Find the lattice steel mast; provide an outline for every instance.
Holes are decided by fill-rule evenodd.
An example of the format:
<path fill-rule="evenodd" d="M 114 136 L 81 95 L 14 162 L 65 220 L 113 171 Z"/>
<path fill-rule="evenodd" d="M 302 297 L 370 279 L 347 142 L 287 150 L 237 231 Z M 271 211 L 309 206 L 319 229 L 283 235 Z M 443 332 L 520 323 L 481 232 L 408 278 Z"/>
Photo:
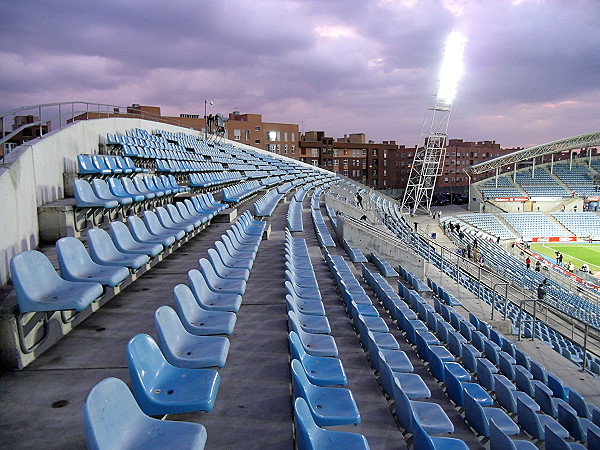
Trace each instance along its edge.
<path fill-rule="evenodd" d="M 436 182 L 443 170 L 446 148 L 447 129 L 454 99 L 456 94 L 456 86 L 462 72 L 462 58 L 466 38 L 458 33 L 452 31 L 447 41 L 442 66 L 435 82 L 431 100 L 425 115 L 418 144 L 414 157 L 401 206 L 402 210 L 412 207 L 415 211 L 422 210 L 429 214 L 431 210 L 431 204 Z"/>

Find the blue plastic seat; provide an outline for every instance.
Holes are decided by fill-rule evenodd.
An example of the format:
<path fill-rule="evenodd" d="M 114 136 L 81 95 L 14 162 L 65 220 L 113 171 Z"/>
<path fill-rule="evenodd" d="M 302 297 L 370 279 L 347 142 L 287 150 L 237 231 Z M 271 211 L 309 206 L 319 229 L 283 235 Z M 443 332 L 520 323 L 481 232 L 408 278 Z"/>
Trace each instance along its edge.
<path fill-rule="evenodd" d="M 141 169 L 134 168 L 136 167 L 134 166 L 129 166 L 127 162 L 125 160 L 121 155 L 116 155 L 112 157 L 117 167 L 121 169 L 125 175 L 129 175 L 135 173 L 141 172 Z"/>
<path fill-rule="evenodd" d="M 140 193 L 140 194 L 133 195 L 129 193 L 125 190 L 121 181 L 119 178 L 110 177 L 107 181 L 110 192 L 112 194 L 116 197 L 125 198 L 130 198 L 136 203 L 142 202 L 146 200 L 145 196 Z"/>
<path fill-rule="evenodd" d="M 102 295 L 103 289 L 101 284 L 93 282 L 78 282 L 65 280 L 58 275 L 48 258 L 40 252 L 35 250 L 30 250 L 15 255 L 11 260 L 10 265 L 11 275 L 19 307 L 21 313 L 43 311 L 72 310 L 81 311 Z"/>
<path fill-rule="evenodd" d="M 78 168 L 78 174 L 83 175 L 92 175 L 103 176 L 110 175 L 111 172 L 109 168 L 101 169 L 94 165 L 89 155 L 77 154 Z"/>
<path fill-rule="evenodd" d="M 110 222 L 110 231 L 114 245 L 120 251 L 124 253 L 137 254 L 143 254 L 154 257 L 163 251 L 164 247 L 161 243 L 154 243 L 152 242 L 144 243 L 136 241 L 130 230 L 123 222 L 117 221 Z"/>
<path fill-rule="evenodd" d="M 587 403 L 582 395 L 578 392 L 573 389 L 570 389 L 569 394 L 569 405 L 576 411 L 578 416 L 583 418 L 592 419 L 593 417 L 594 410 L 598 410 L 600 412 L 596 406 Z"/>
<path fill-rule="evenodd" d="M 184 199 L 183 202 L 177 202 L 177 206 L 181 213 L 181 205 L 185 206 L 186 209 L 191 217 L 201 221 L 203 224 L 208 222 L 212 219 L 213 215 L 203 210 L 201 211 L 195 207 L 193 202 L 189 199 Z"/>
<path fill-rule="evenodd" d="M 184 327 L 188 332 L 197 335 L 216 335 L 221 334 L 232 335 L 237 318 L 236 313 L 225 311 L 211 311 L 201 308 L 190 288 L 186 285 L 182 284 L 178 284 L 174 288 L 173 298 L 174 297 L 175 308 Z"/>
<path fill-rule="evenodd" d="M 479 384 L 471 382 L 464 382 L 460 380 L 446 367 L 445 369 L 445 374 L 446 392 L 448 396 L 454 403 L 460 407 L 464 407 L 464 391 L 468 392 L 477 402 L 483 406 L 490 406 L 493 404 L 493 400 L 485 390 Z"/>
<path fill-rule="evenodd" d="M 169 306 L 164 305 L 155 310 L 155 325 L 157 330 L 158 342 L 160 348 L 167 361 L 177 367 L 191 368 L 224 367 L 230 346 L 229 340 L 225 337 L 211 336 L 200 336 L 190 333 L 186 330 L 174 309 Z"/>
<path fill-rule="evenodd" d="M 196 450 L 204 448 L 207 436 L 205 428 L 202 424 L 178 421 L 162 420 L 149 417 L 141 410 L 126 384 L 118 378 L 106 378 L 97 384 L 90 390 L 83 408 L 83 423 L 87 448 L 93 450 L 119 449 L 124 450 L 171 448 Z"/>
<path fill-rule="evenodd" d="M 584 450 L 586 447 L 580 443 L 567 441 L 553 430 L 552 428 L 545 426 L 545 440 L 544 444 L 546 450 Z M 592 446 L 588 445 L 588 448 L 594 449 L 600 447 L 596 446 Z"/>
<path fill-rule="evenodd" d="M 344 449 L 353 450 L 370 449 L 365 437 L 360 434 L 336 431 L 321 428 L 316 423 L 311 413 L 309 406 L 303 398 L 299 397 L 294 401 L 294 413 L 296 433 L 296 441 L 298 450 L 333 450 Z"/>
<path fill-rule="evenodd" d="M 338 350 L 334 338 L 329 335 L 309 333 L 304 331 L 300 328 L 296 328 L 292 329 L 297 333 L 304 350 L 311 355 L 315 356 L 332 357 L 338 357 Z"/>
<path fill-rule="evenodd" d="M 152 211 L 145 211 L 143 215 L 143 220 L 149 232 L 157 236 L 173 236 L 177 241 L 182 240 L 186 233 L 183 229 L 173 229 L 164 227 L 159 220 L 157 215 Z"/>
<path fill-rule="evenodd" d="M 418 418 L 413 415 L 414 445 L 414 449 L 425 450 L 468 450 L 469 448 L 465 442 L 459 439 L 448 437 L 438 437 L 430 436 L 423 428 Z"/>
<path fill-rule="evenodd" d="M 537 412 L 540 411 L 540 406 L 527 393 L 517 390 L 513 384 L 506 377 L 499 375 L 495 375 L 495 394 L 497 402 L 510 413 L 517 414 L 517 397 L 531 409 Z"/>
<path fill-rule="evenodd" d="M 250 258 L 243 258 L 243 257 L 230 254 L 227 248 L 223 242 L 219 240 L 215 242 L 214 246 L 220 257 L 225 266 L 235 268 L 240 268 L 250 270 L 253 266 L 254 259 Z"/>
<path fill-rule="evenodd" d="M 148 191 L 149 190 L 140 191 L 134 182 L 134 180 L 129 178 L 121 178 L 121 184 L 123 189 L 126 193 L 132 196 L 137 196 L 142 195 L 146 201 L 155 199 L 156 195 L 152 192 Z"/>
<path fill-rule="evenodd" d="M 301 397 L 305 400 L 315 421 L 318 426 L 326 426 L 350 424 L 358 424 L 361 420 L 360 414 L 353 396 L 350 390 L 339 387 L 328 387 L 316 386 L 310 382 L 302 365 L 298 360 L 294 359 L 291 363 L 292 381 L 295 398 Z"/>
<path fill-rule="evenodd" d="M 323 304 L 320 300 L 307 300 L 300 298 L 292 292 L 286 289 L 288 293 L 286 296 L 286 302 L 289 306 L 288 305 L 288 309 L 296 310 L 306 315 L 312 315 L 325 316 L 325 312 Z"/>
<path fill-rule="evenodd" d="M 545 428 L 548 427 L 552 428 L 559 436 L 565 438 L 569 436 L 569 432 L 565 429 L 555 420 L 550 416 L 543 414 L 539 414 L 530 408 L 523 402 L 517 398 L 517 407 L 518 421 L 521 428 L 535 439 L 544 440 L 545 438 Z"/>
<path fill-rule="evenodd" d="M 562 400 L 569 401 L 569 395 L 570 389 L 562 384 L 562 380 L 552 373 L 548 372 L 547 375 L 547 385 L 552 391 L 554 397 L 564 399 Z"/>
<path fill-rule="evenodd" d="M 128 217 L 129 230 L 136 241 L 147 244 L 150 243 L 157 243 L 162 245 L 166 248 L 170 246 L 176 242 L 176 237 L 170 233 L 160 234 L 156 234 L 149 230 L 143 220 L 136 216 L 132 215 Z"/>
<path fill-rule="evenodd" d="M 208 288 L 214 292 L 232 294 L 240 296 L 244 294 L 246 287 L 246 281 L 243 279 L 232 278 L 234 279 L 220 277 L 216 272 L 209 260 L 205 258 L 201 258 L 198 262 L 199 262 L 200 271 L 203 275 L 206 281 Z"/>
<path fill-rule="evenodd" d="M 87 251 L 84 245 L 80 240 L 73 237 L 65 237 L 58 240 L 56 244 L 57 255 L 61 276 L 64 279 L 70 281 L 86 281 L 99 283 L 111 287 L 115 287 L 128 277 L 130 272 L 126 267 L 121 267 L 101 265 L 94 262 Z"/>
<path fill-rule="evenodd" d="M 335 358 L 314 356 L 309 354 L 305 351 L 297 333 L 292 330 L 288 336 L 290 347 L 290 352 L 292 359 L 296 359 L 300 361 L 310 382 L 318 386 L 332 386 L 339 385 L 343 386 L 347 384 L 347 378 L 340 359 Z"/>
<path fill-rule="evenodd" d="M 199 411 L 207 412 L 213 409 L 220 381 L 220 375 L 215 370 L 207 369 L 190 369 L 177 367 L 170 364 L 165 358 L 157 344 L 148 334 L 138 334 L 129 341 L 126 352 L 128 365 L 135 398 L 146 415 L 160 415 Z"/>
<path fill-rule="evenodd" d="M 240 247 L 239 244 L 234 244 L 229 234 L 227 232 L 221 236 L 221 240 L 225 245 L 228 251 L 231 255 L 235 255 L 241 257 L 245 259 L 250 259 L 254 260 L 256 256 L 257 249 L 255 248 L 248 250 Z"/>
<path fill-rule="evenodd" d="M 477 376 L 478 382 L 490 392 L 495 392 L 495 377 L 494 375 L 498 373 L 498 369 L 491 362 L 485 358 L 477 358 Z"/>
<path fill-rule="evenodd" d="M 404 351 L 391 349 L 378 349 L 377 353 L 375 347 L 370 347 L 368 352 L 373 352 L 378 354 L 378 360 L 386 363 L 394 373 L 409 373 L 413 372 L 414 368 L 409 358 Z M 377 367 L 376 370 L 380 370 Z"/>
<path fill-rule="evenodd" d="M 451 361 L 443 361 L 438 354 L 438 353 L 432 350 L 439 346 L 428 346 L 429 356 L 428 360 L 429 362 L 429 369 L 431 373 L 436 379 L 442 383 L 444 383 L 446 379 L 446 373 L 449 372 L 453 374 L 459 381 L 466 382 L 471 382 L 471 375 L 461 364 L 453 360 Z"/>
<path fill-rule="evenodd" d="M 391 367 L 383 360 L 383 355 L 379 355 L 379 374 L 380 376 L 379 381 L 384 392 L 390 397 L 394 396 L 395 383 L 399 384 L 403 391 L 409 399 L 414 400 L 426 399 L 431 397 L 431 392 L 419 374 L 392 371 Z"/>
<path fill-rule="evenodd" d="M 105 230 L 97 228 L 87 229 L 87 240 L 91 256 L 94 261 L 99 264 L 114 266 L 128 267 L 134 270 L 138 269 L 145 265 L 150 260 L 149 256 L 144 254 L 124 253 L 119 251 L 116 247 L 110 236 Z"/>
<path fill-rule="evenodd" d="M 482 407 L 469 393 L 465 391 L 464 396 L 464 402 L 465 418 L 469 425 L 480 435 L 489 437 L 490 433 L 489 426 L 489 421 L 494 420 L 498 427 L 507 435 L 515 435 L 520 433 L 520 429 L 506 413 L 502 409 L 491 407 Z"/>
<path fill-rule="evenodd" d="M 300 327 L 304 331 L 308 333 L 325 334 L 330 334 L 331 331 L 328 320 L 326 316 L 320 316 L 304 314 L 291 310 L 288 313 L 288 321 L 293 322 L 293 327 L 290 328 Z"/>
<path fill-rule="evenodd" d="M 493 418 L 489 423 L 490 437 L 490 450 L 537 450 L 537 447 L 532 442 L 524 440 L 512 440 L 501 428 L 497 426 Z"/>
<path fill-rule="evenodd" d="M 201 218 L 192 216 L 188 210 L 185 204 L 181 202 L 177 202 L 175 205 L 171 204 L 167 204 L 166 208 L 169 214 L 174 221 L 177 221 L 177 218 L 181 218 L 182 222 L 192 225 L 194 229 L 199 228 L 208 221 Z"/>
<path fill-rule="evenodd" d="M 122 173 L 122 170 L 118 169 L 115 167 L 116 172 L 113 172 L 113 169 L 106 164 L 106 160 L 105 159 L 102 155 L 94 154 L 90 157 L 92 163 L 97 169 L 103 171 L 101 172 L 106 173 L 107 170 L 109 174 L 113 173 L 118 174 Z"/>
<path fill-rule="evenodd" d="M 563 403 L 558 403 L 557 407 L 558 411 L 558 422 L 569 432 L 570 436 L 579 441 L 585 443 L 587 440 L 588 430 L 593 427 L 595 434 L 600 434 L 600 427 L 592 423 L 592 421 L 586 418 L 577 417 L 577 413 L 570 405 Z"/>
<path fill-rule="evenodd" d="M 120 205 L 129 205 L 133 203 L 133 198 L 128 196 L 126 197 L 120 197 L 113 194 L 110 190 L 108 184 L 104 180 L 96 178 L 92 180 L 91 185 L 93 190 L 97 197 L 105 201 L 112 201 L 116 200 Z"/>
<path fill-rule="evenodd" d="M 247 281 L 250 275 L 250 271 L 245 268 L 230 267 L 225 265 L 218 252 L 212 248 L 208 248 L 208 259 L 214 271 L 219 278 L 230 280 L 238 279 L 242 280 Z"/>
<path fill-rule="evenodd" d="M 76 207 L 83 208 L 96 208 L 113 209 L 119 207 L 119 202 L 115 199 L 109 200 L 103 199 L 97 196 L 88 182 L 84 180 L 74 180 L 74 195 L 76 202 Z"/>
<path fill-rule="evenodd" d="M 418 420 L 420 424 L 426 432 L 430 434 L 441 433 L 452 433 L 454 430 L 454 426 L 440 405 L 433 403 L 410 400 L 402 388 L 399 382 L 395 380 L 393 392 L 395 411 L 394 413 L 400 424 L 408 433 L 415 434 L 414 421 Z"/>
<path fill-rule="evenodd" d="M 221 291 L 213 290 L 207 281 L 203 273 L 195 269 L 188 271 L 188 278 L 190 286 L 196 300 L 201 308 L 211 311 L 223 311 L 238 312 L 241 305 L 242 299 L 241 295 L 225 291 Z"/>
<path fill-rule="evenodd" d="M 537 380 L 533 380 L 533 377 L 529 371 L 523 367 L 518 365 L 514 366 L 515 378 L 515 382 L 517 389 L 526 393 L 531 397 L 535 397 L 535 393 L 534 388 L 537 385 L 543 386 L 545 387 L 544 383 Z"/>
<path fill-rule="evenodd" d="M 558 416 L 558 404 L 560 403 L 567 404 L 563 399 L 553 397 L 552 391 L 545 385 L 540 383 L 534 386 L 535 401 L 543 412 L 555 418 L 559 417 Z"/>
<path fill-rule="evenodd" d="M 165 196 L 164 192 L 156 190 L 151 190 L 147 187 L 142 178 L 134 177 L 132 180 L 135 187 L 138 192 L 146 196 L 152 193 L 153 198 L 161 198 Z"/>

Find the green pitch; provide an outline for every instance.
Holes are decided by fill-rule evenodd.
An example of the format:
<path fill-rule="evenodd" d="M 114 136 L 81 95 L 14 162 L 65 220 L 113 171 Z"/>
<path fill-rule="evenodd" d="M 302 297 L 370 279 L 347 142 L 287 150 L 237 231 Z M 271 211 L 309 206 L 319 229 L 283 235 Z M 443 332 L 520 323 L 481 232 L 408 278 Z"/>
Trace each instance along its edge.
<path fill-rule="evenodd" d="M 566 243 L 554 243 L 550 242 L 545 244 L 539 243 L 531 243 L 531 249 L 536 252 L 547 256 L 553 259 L 555 258 L 555 251 L 560 251 L 563 255 L 563 264 L 568 264 L 571 260 L 578 270 L 586 262 L 592 272 L 600 271 L 600 244 Z"/>

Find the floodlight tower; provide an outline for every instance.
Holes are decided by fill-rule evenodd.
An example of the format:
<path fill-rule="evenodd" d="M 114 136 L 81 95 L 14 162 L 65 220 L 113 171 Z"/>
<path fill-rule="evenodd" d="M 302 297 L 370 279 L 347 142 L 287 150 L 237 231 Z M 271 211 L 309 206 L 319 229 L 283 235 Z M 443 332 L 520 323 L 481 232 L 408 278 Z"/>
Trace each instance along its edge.
<path fill-rule="evenodd" d="M 462 73 L 462 59 L 466 39 L 462 34 L 452 31 L 447 40 L 442 64 L 432 92 L 432 98 L 424 119 L 419 140 L 414 157 L 401 206 L 402 210 L 413 205 L 414 211 L 423 210 L 430 215 L 431 209 L 431 204 L 437 178 L 441 175 L 446 154 L 446 141 L 449 119 L 456 92 L 458 82 Z"/>

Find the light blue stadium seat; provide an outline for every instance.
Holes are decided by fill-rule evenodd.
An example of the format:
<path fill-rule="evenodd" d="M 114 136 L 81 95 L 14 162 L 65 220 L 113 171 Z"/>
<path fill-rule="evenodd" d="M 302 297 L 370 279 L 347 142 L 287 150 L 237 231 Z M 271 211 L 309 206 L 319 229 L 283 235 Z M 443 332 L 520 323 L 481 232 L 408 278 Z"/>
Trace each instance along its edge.
<path fill-rule="evenodd" d="M 128 227 L 123 222 L 117 221 L 110 222 L 110 231 L 113 242 L 118 250 L 124 253 L 147 255 L 153 258 L 163 251 L 164 247 L 161 243 L 151 243 L 153 242 L 143 243 L 136 241 Z"/>
<path fill-rule="evenodd" d="M 128 217 L 129 230 L 134 239 L 140 243 L 149 244 L 159 244 L 167 248 L 174 244 L 176 241 L 176 237 L 170 233 L 160 234 L 156 234 L 149 230 L 144 221 L 136 216 L 132 215 Z"/>
<path fill-rule="evenodd" d="M 121 174 L 122 170 L 116 167 L 116 164 L 113 165 L 111 160 L 111 166 L 107 165 L 107 161 L 105 157 L 101 155 L 95 154 L 90 156 L 90 158 L 94 166 L 99 170 L 105 172 L 107 169 L 109 174 Z"/>
<path fill-rule="evenodd" d="M 350 424 L 356 424 L 360 423 L 361 419 L 355 400 L 350 390 L 339 387 L 330 387 L 316 386 L 310 382 L 302 365 L 298 360 L 294 359 L 291 363 L 292 381 L 295 398 L 301 397 L 306 401 L 315 422 L 319 426 L 326 426 Z"/>
<path fill-rule="evenodd" d="M 175 308 L 184 327 L 188 332 L 197 335 L 216 335 L 221 334 L 232 335 L 237 318 L 236 313 L 225 311 L 211 311 L 201 308 L 190 288 L 187 285 L 179 284 L 174 287 L 174 298 Z"/>
<path fill-rule="evenodd" d="M 202 272 L 192 268 L 188 273 L 188 278 L 190 286 L 196 300 L 201 308 L 211 311 L 223 311 L 238 312 L 243 298 L 238 293 L 221 290 L 212 289 Z"/>
<path fill-rule="evenodd" d="M 119 155 L 114 155 L 116 156 L 112 156 L 117 167 L 120 168 L 125 175 L 130 175 L 136 173 L 136 169 L 134 166 L 132 167 L 128 165 L 128 164 L 123 157 Z M 139 169 L 139 172 L 141 172 L 141 169 Z"/>
<path fill-rule="evenodd" d="M 234 278 L 232 279 L 221 277 L 216 272 L 209 260 L 205 258 L 201 258 L 198 262 L 200 271 L 204 277 L 207 286 L 212 292 L 219 293 L 231 294 L 240 296 L 244 294 L 246 287 L 246 280 Z"/>
<path fill-rule="evenodd" d="M 431 436 L 425 431 L 418 418 L 413 415 L 414 445 L 415 449 L 424 450 L 468 450 L 469 448 L 464 441 L 455 438 L 447 437 L 439 437 Z"/>
<path fill-rule="evenodd" d="M 409 399 L 414 400 L 426 399 L 431 397 L 431 392 L 426 384 L 419 374 L 392 371 L 391 367 L 384 360 L 383 355 L 379 355 L 379 372 L 380 376 L 379 381 L 384 392 L 392 399 L 394 395 L 395 383 L 398 383 L 402 390 Z"/>
<path fill-rule="evenodd" d="M 140 203 L 146 201 L 146 196 L 140 193 L 133 194 L 124 189 L 125 188 L 122 180 L 118 178 L 110 177 L 112 178 L 108 178 L 108 186 L 110 191 L 114 196 L 122 198 L 131 198 L 134 203 Z"/>
<path fill-rule="evenodd" d="M 93 282 L 78 282 L 65 280 L 58 275 L 48 258 L 40 252 L 35 250 L 29 250 L 16 255 L 11 259 L 10 266 L 12 281 L 21 313 L 41 311 L 49 311 L 70 310 L 81 311 L 102 295 L 103 289 L 101 284 Z"/>
<path fill-rule="evenodd" d="M 468 392 L 477 402 L 483 406 L 490 406 L 493 404 L 493 400 L 481 385 L 471 382 L 466 382 L 459 380 L 446 366 L 445 371 L 446 392 L 448 396 L 454 403 L 460 407 L 464 407 L 464 391 Z"/>
<path fill-rule="evenodd" d="M 199 411 L 207 412 L 213 409 L 220 381 L 220 375 L 215 370 L 207 369 L 188 369 L 173 366 L 166 360 L 157 344 L 148 334 L 138 334 L 129 341 L 126 351 L 127 359 L 134 395 L 143 412 L 148 415 L 160 415 Z"/>
<path fill-rule="evenodd" d="M 157 330 L 158 342 L 160 348 L 167 361 L 177 367 L 190 368 L 224 367 L 228 354 L 230 343 L 226 337 L 212 336 L 200 336 L 190 333 L 186 330 L 174 309 L 169 306 L 164 305 L 155 310 L 155 325 Z"/>
<path fill-rule="evenodd" d="M 155 212 L 151 211 L 145 211 L 143 215 L 143 220 L 149 232 L 157 236 L 173 236 L 177 241 L 182 240 L 186 233 L 183 229 L 172 229 L 164 227 L 161 223 L 158 217 Z"/>
<path fill-rule="evenodd" d="M 149 201 L 155 199 L 156 195 L 149 191 L 141 192 L 136 186 L 133 179 L 126 178 L 122 178 L 120 181 L 124 191 L 131 196 L 135 196 L 142 195 L 146 201 Z"/>
<path fill-rule="evenodd" d="M 132 204 L 134 200 L 132 196 L 127 196 L 123 197 L 115 195 L 111 192 L 109 186 L 106 181 L 97 178 L 92 180 L 91 185 L 93 190 L 97 197 L 105 201 L 112 201 L 116 200 L 119 204 L 124 206 Z"/>
<path fill-rule="evenodd" d="M 106 378 L 97 384 L 90 390 L 83 408 L 83 423 L 87 448 L 91 450 L 118 450 L 173 448 L 195 450 L 200 450 L 204 448 L 207 436 L 204 426 L 200 424 L 180 421 L 161 420 L 149 417 L 141 410 L 126 384 L 118 378 Z"/>
<path fill-rule="evenodd" d="M 464 396 L 464 400 L 465 418 L 469 425 L 480 435 L 489 437 L 490 433 L 489 426 L 489 421 L 494 420 L 498 427 L 507 435 L 515 435 L 520 433 L 520 429 L 502 409 L 491 407 L 482 407 L 469 393 L 465 391 Z"/>
<path fill-rule="evenodd" d="M 555 420 L 551 416 L 544 414 L 539 414 L 526 405 L 524 402 L 517 398 L 517 407 L 518 421 L 521 428 L 535 439 L 544 440 L 545 438 L 545 428 L 548 427 L 552 428 L 560 437 L 565 438 L 569 436 L 569 432 L 565 429 Z"/>
<path fill-rule="evenodd" d="M 338 385 L 345 386 L 347 383 L 347 378 L 341 361 L 337 358 L 321 357 L 311 355 L 306 352 L 296 332 L 292 330 L 288 336 L 291 358 L 299 360 L 303 367 L 310 382 L 318 386 L 333 386 Z"/>
<path fill-rule="evenodd" d="M 393 395 L 395 406 L 395 415 L 402 427 L 409 433 L 415 434 L 414 420 L 418 420 L 420 424 L 426 432 L 430 434 L 443 433 L 451 433 L 455 430 L 451 421 L 440 405 L 433 403 L 410 400 L 402 388 L 397 379 L 394 383 Z"/>
<path fill-rule="evenodd" d="M 286 291 L 288 292 L 286 296 L 286 302 L 289 306 L 288 305 L 288 309 L 296 310 L 306 315 L 312 315 L 325 316 L 325 312 L 323 304 L 320 300 L 303 299 L 299 297 L 294 293 L 290 293 L 291 285 L 288 281 L 289 286 L 286 286 Z"/>
<path fill-rule="evenodd" d="M 77 154 L 78 168 L 78 174 L 81 175 L 102 176 L 106 176 L 111 174 L 111 170 L 107 168 L 103 169 L 96 167 L 93 163 L 89 155 Z"/>
<path fill-rule="evenodd" d="M 143 255 L 131 253 L 124 253 L 119 251 L 116 247 L 110 236 L 105 230 L 97 228 L 87 229 L 87 240 L 91 256 L 94 261 L 99 264 L 115 266 L 128 267 L 134 270 L 138 269 L 145 265 L 150 259 L 148 255 Z"/>
<path fill-rule="evenodd" d="M 143 178 L 138 177 L 132 178 L 134 185 L 138 192 L 142 193 L 144 195 L 152 194 L 156 198 L 161 198 L 165 196 L 164 192 L 157 189 L 153 190 L 149 189 L 144 182 Z"/>
<path fill-rule="evenodd" d="M 365 437 L 360 434 L 336 431 L 321 428 L 316 423 L 307 403 L 303 398 L 299 397 L 294 401 L 294 412 L 296 431 L 296 441 L 299 450 L 333 450 L 344 449 L 353 450 L 370 449 Z"/>
<path fill-rule="evenodd" d="M 74 195 L 76 203 L 76 207 L 81 208 L 94 208 L 113 209 L 119 207 L 119 202 L 115 199 L 109 200 L 103 199 L 97 196 L 88 182 L 84 180 L 74 180 Z"/>
<path fill-rule="evenodd" d="M 176 232 L 183 231 L 185 235 L 185 233 L 190 233 L 195 229 L 193 224 L 184 222 L 181 218 L 181 216 L 176 220 L 173 219 L 165 207 L 159 206 L 154 211 L 159 221 L 163 228 Z"/>
<path fill-rule="evenodd" d="M 87 251 L 84 245 L 80 240 L 73 237 L 65 237 L 58 240 L 56 244 L 57 255 L 61 276 L 64 279 L 70 281 L 86 281 L 99 283 L 111 287 L 115 287 L 128 277 L 130 272 L 126 267 L 121 267 L 101 265 L 94 262 Z"/>
<path fill-rule="evenodd" d="M 330 334 L 331 332 L 328 320 L 326 316 L 309 315 L 300 313 L 293 310 L 288 310 L 288 321 L 293 322 L 293 327 L 290 328 L 300 327 L 304 331 L 308 333 L 325 334 Z"/>
<path fill-rule="evenodd" d="M 254 259 L 250 258 L 244 258 L 238 255 L 238 256 L 230 254 L 227 248 L 223 242 L 219 240 L 215 242 L 214 246 L 220 257 L 225 266 L 234 268 L 238 268 L 250 270 L 253 266 Z"/>
<path fill-rule="evenodd" d="M 498 427 L 493 419 L 489 420 L 490 440 L 490 450 L 537 450 L 537 447 L 532 442 L 524 440 L 513 440 L 499 427 Z"/>
<path fill-rule="evenodd" d="M 178 202 L 174 205 L 170 204 L 166 205 L 167 210 L 174 221 L 179 216 L 186 223 L 188 223 L 192 225 L 194 229 L 200 228 L 208 220 L 204 220 L 198 216 L 192 216 L 186 206 L 183 202 Z"/>
<path fill-rule="evenodd" d="M 309 333 L 303 331 L 301 327 L 296 327 L 292 329 L 297 333 L 304 350 L 311 355 L 315 356 L 332 357 L 338 357 L 338 350 L 334 339 L 332 336 L 328 335 Z M 291 325 L 295 325 L 292 321 Z"/>
<path fill-rule="evenodd" d="M 247 282 L 250 275 L 250 271 L 246 268 L 242 268 L 232 267 L 226 266 L 221 258 L 220 254 L 214 248 L 208 248 L 208 259 L 217 276 L 222 279 L 233 280 L 238 279 L 243 280 Z"/>

